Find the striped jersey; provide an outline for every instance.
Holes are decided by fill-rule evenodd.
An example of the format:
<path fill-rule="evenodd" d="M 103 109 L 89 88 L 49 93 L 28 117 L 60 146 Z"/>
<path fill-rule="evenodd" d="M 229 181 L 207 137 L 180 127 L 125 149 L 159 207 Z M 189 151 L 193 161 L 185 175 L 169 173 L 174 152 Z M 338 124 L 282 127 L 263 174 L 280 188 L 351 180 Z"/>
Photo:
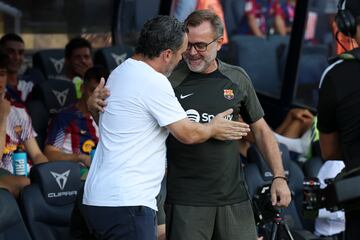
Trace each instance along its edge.
<path fill-rule="evenodd" d="M 89 154 L 93 146 L 97 145 L 98 139 L 98 127 L 93 119 L 90 114 L 85 116 L 82 112 L 73 105 L 65 109 L 56 115 L 52 121 L 49 127 L 48 131 L 48 135 L 46 143 L 55 147 L 66 153 L 83 154 Z"/>
<path fill-rule="evenodd" d="M 12 160 L 13 152 L 15 151 L 18 145 L 24 144 L 24 142 L 33 137 L 36 137 L 36 134 L 32 127 L 32 123 L 30 117 L 27 112 L 23 105 L 12 102 L 12 104 L 9 115 L 7 120 L 6 135 L 6 141 L 2 159 L 0 163 L 0 168 L 3 168 L 13 173 Z"/>

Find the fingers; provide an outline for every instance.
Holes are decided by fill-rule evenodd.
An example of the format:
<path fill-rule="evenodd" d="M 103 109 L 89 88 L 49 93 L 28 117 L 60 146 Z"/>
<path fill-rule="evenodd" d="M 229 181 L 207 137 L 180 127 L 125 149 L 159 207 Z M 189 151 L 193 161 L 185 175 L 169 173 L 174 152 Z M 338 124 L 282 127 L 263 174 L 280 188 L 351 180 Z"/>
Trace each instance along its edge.
<path fill-rule="evenodd" d="M 235 130 L 231 129 L 233 128 L 228 128 L 226 129 L 222 128 L 219 133 L 213 137 L 219 140 L 238 140 L 243 138 L 243 137 L 247 136 L 248 132 L 247 131 L 249 130 L 245 129 L 241 130 L 243 131 Z"/>
<path fill-rule="evenodd" d="M 98 85 L 95 89 L 93 93 L 93 95 L 99 95 L 103 90 L 104 88 L 105 90 L 105 79 L 102 77 L 100 80 L 99 84 Z"/>
<path fill-rule="evenodd" d="M 100 99 L 96 99 L 95 101 L 95 105 L 94 106 L 97 110 L 98 111 L 104 112 L 104 108 L 108 105 L 107 104 L 104 100 Z"/>
<path fill-rule="evenodd" d="M 272 204 L 273 206 L 282 207 L 286 207 L 290 204 L 291 200 L 291 194 L 287 184 L 286 181 L 285 181 L 281 179 L 277 179 L 273 181 L 271 188 L 271 198 Z"/>
<path fill-rule="evenodd" d="M 218 139 L 219 140 L 237 140 L 242 139 L 245 135 L 246 137 L 249 131 L 250 133 L 250 126 L 244 122 L 234 121 L 229 120 L 225 117 L 233 113 L 233 109 L 229 109 L 225 111 L 216 115 L 216 116 L 211 122 L 212 125 L 214 125 L 216 134 L 214 134 L 214 138 Z"/>
<path fill-rule="evenodd" d="M 229 109 L 223 112 L 218 114 L 217 116 L 220 116 L 224 118 L 225 117 L 228 115 L 231 115 L 229 114 L 233 113 L 233 109 Z"/>
<path fill-rule="evenodd" d="M 96 88 L 97 89 L 99 89 L 104 88 L 105 84 L 105 78 L 101 77 L 99 84 Z"/>
<path fill-rule="evenodd" d="M 89 110 L 93 112 L 98 111 L 104 112 L 104 108 L 107 104 L 105 100 L 110 94 L 109 90 L 105 87 L 105 79 L 103 78 L 101 78 L 100 82 L 92 94 L 89 98 L 87 102 Z"/>
<path fill-rule="evenodd" d="M 273 190 L 275 191 L 271 190 L 271 201 L 273 206 L 275 206 L 277 203 L 277 195 L 275 190 Z"/>
<path fill-rule="evenodd" d="M 228 121 L 231 126 L 233 131 L 236 133 L 240 133 L 243 135 L 241 136 L 246 136 L 248 132 L 252 131 L 251 130 L 249 125 L 243 122 L 239 122 L 235 121 L 225 120 Z"/>

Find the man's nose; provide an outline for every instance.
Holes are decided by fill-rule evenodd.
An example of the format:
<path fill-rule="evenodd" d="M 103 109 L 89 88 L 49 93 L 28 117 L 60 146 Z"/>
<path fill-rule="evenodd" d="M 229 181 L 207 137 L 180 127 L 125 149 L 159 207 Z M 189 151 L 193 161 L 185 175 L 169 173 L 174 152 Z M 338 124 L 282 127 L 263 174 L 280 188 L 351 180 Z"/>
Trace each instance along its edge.
<path fill-rule="evenodd" d="M 190 55 L 194 55 L 198 53 L 197 50 L 196 50 L 194 45 L 191 45 L 190 49 L 188 51 Z"/>
<path fill-rule="evenodd" d="M 14 52 L 14 57 L 16 60 L 20 60 L 22 57 L 22 53 L 17 51 Z"/>

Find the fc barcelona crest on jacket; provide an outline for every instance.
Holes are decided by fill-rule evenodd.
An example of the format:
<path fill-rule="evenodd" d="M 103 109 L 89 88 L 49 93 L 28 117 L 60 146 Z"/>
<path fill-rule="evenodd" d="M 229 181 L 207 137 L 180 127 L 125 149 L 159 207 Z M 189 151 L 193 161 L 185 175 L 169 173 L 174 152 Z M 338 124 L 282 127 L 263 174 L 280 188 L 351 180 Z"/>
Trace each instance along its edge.
<path fill-rule="evenodd" d="M 224 89 L 224 97 L 228 100 L 232 100 L 234 97 L 234 93 L 232 89 Z"/>

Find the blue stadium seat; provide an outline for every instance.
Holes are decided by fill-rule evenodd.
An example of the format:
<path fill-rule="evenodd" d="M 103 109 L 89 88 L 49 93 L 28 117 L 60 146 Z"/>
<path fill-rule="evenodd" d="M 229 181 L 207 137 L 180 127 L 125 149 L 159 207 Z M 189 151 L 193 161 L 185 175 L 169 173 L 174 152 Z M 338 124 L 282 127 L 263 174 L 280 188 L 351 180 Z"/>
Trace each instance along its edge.
<path fill-rule="evenodd" d="M 64 74 L 64 64 L 65 60 L 64 55 L 64 50 L 62 49 L 46 49 L 48 50 L 43 50 L 36 52 L 33 56 L 33 67 L 39 69 L 47 79 L 50 78 L 55 78 L 59 76 Z"/>
<path fill-rule="evenodd" d="M 33 239 L 40 240 L 51 240 L 70 239 L 70 221 L 77 194 L 82 185 L 80 178 L 80 168 L 78 163 L 67 161 L 56 161 L 33 166 L 30 173 L 31 184 L 23 189 L 20 196 L 20 204 L 23 214 L 25 222 Z"/>
<path fill-rule="evenodd" d="M 147 1 L 141 0 L 136 0 L 135 3 L 135 13 L 134 17 L 135 17 L 136 28 L 139 32 L 143 26 L 144 23 L 148 20 L 159 14 L 160 6 L 160 0 L 145 0 Z"/>
<path fill-rule="evenodd" d="M 221 3 L 223 7 L 225 22 L 229 38 L 231 38 L 231 36 L 236 35 L 239 29 L 238 29 L 240 25 L 240 21 L 243 19 L 245 12 L 245 0 L 221 0 Z"/>
<path fill-rule="evenodd" d="M 32 124 L 34 129 L 38 135 L 36 139 L 41 149 L 43 149 L 45 140 L 46 140 L 48 123 L 51 117 L 55 114 L 59 112 L 70 105 L 76 102 L 75 86 L 71 81 L 58 79 L 51 79 L 35 86 L 33 90 L 33 97 L 26 105 L 29 114 L 32 120 Z"/>
<path fill-rule="evenodd" d="M 119 46 L 108 47 L 97 50 L 94 56 L 94 63 L 97 65 L 101 65 L 108 69 L 109 71 L 110 72 L 128 58 L 132 56 L 133 52 L 132 48 L 127 46 L 123 46 L 117 45 Z"/>
<path fill-rule="evenodd" d="M 279 97 L 281 88 L 281 75 L 279 72 L 278 48 L 282 45 L 287 42 L 288 37 L 270 37 L 269 39 L 265 39 L 254 36 L 246 35 L 237 35 L 230 38 L 229 49 L 229 53 L 232 54 L 231 59 L 231 63 L 244 68 L 249 75 L 256 90 L 257 91 L 263 94 L 271 96 Z"/>
<path fill-rule="evenodd" d="M 44 103 L 46 108 L 50 114 L 57 113 L 76 101 L 76 96 L 74 83 L 68 80 L 56 79 L 50 79 L 46 81 L 39 85 L 33 90 L 34 100 L 40 100 Z"/>
<path fill-rule="evenodd" d="M 0 240 L 12 240 L 16 239 L 27 240 L 31 240 L 29 233 L 24 223 L 23 219 L 19 210 L 18 205 L 14 197 L 7 190 L 0 188 Z"/>
<path fill-rule="evenodd" d="M 303 47 L 298 69 L 297 86 L 296 99 L 301 101 L 301 103 L 311 106 L 316 108 L 318 100 L 318 88 L 321 77 L 323 72 L 328 65 L 329 49 L 327 45 L 319 45 L 313 46 L 309 45 Z"/>
<path fill-rule="evenodd" d="M 37 134 L 36 140 L 41 150 L 45 149 L 44 148 L 44 144 L 46 139 L 46 134 L 50 115 L 43 101 L 39 100 L 34 100 L 26 103 L 26 107 L 30 116 L 32 123 L 33 128 Z"/>
<path fill-rule="evenodd" d="M 160 6 L 160 0 L 128 0 L 124 1 L 118 1 L 118 9 L 115 23 L 115 27 L 118 33 L 114 37 L 116 43 L 126 44 L 133 46 L 135 45 L 141 29 L 143 25 L 146 21 L 159 14 Z"/>

